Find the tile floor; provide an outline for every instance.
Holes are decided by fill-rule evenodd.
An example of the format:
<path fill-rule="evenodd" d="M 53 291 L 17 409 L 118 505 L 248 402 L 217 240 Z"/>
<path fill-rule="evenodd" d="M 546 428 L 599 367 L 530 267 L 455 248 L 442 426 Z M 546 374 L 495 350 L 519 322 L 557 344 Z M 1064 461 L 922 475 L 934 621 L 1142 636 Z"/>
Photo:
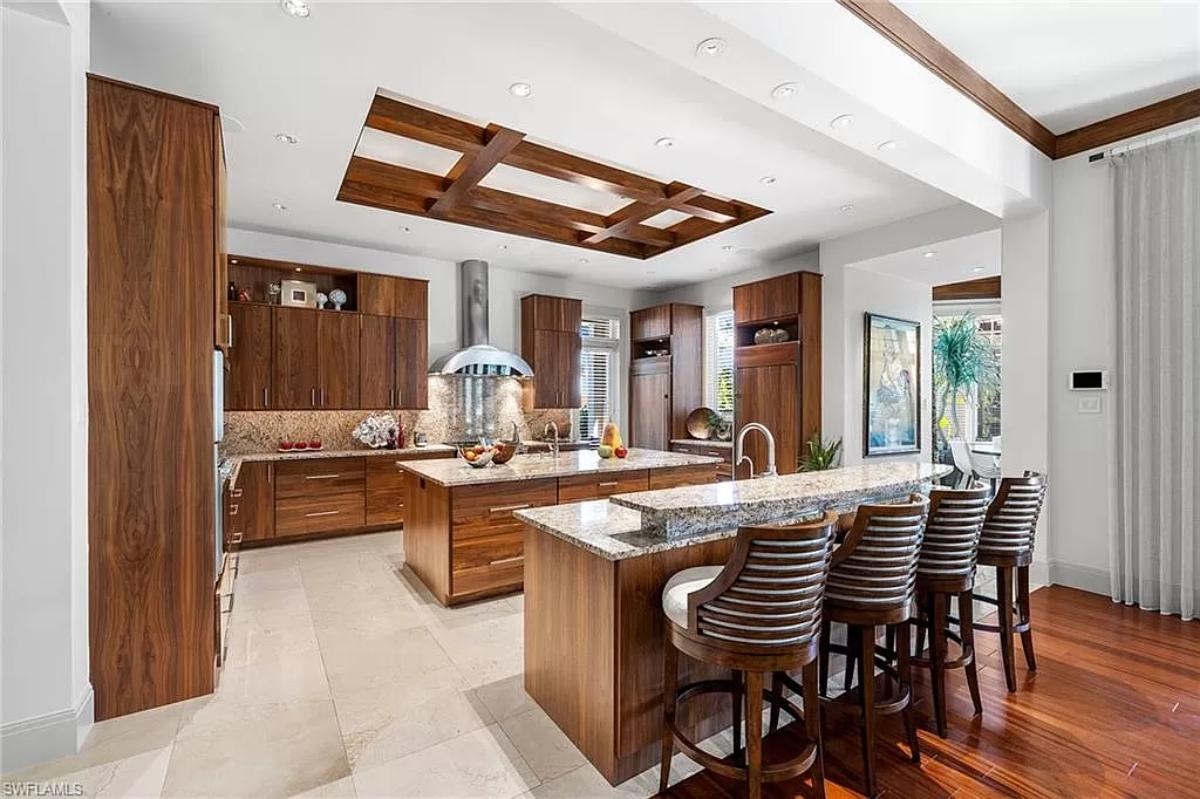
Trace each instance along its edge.
<path fill-rule="evenodd" d="M 243 552 L 241 557 L 226 665 L 215 695 L 96 724 L 79 754 L 4 777 L 5 782 L 33 782 L 75 786 L 73 795 L 125 797 L 519 797 L 523 798 L 649 796 L 657 790 L 657 767 L 614 790 L 522 690 L 522 597 L 515 596 L 447 611 L 403 569 L 402 534 L 395 532 Z M 699 769 L 678 755 L 672 769 L 673 783 Z M 712 739 L 707 748 L 727 754 L 731 741 L 727 734 Z"/>

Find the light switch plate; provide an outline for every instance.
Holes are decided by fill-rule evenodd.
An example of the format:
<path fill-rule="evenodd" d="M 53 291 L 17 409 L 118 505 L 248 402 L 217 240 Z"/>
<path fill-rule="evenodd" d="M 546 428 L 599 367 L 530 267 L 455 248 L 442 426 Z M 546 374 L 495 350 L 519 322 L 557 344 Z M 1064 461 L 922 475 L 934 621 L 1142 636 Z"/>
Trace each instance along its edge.
<path fill-rule="evenodd" d="M 1098 414 L 1102 412 L 1101 403 L 1101 397 L 1097 396 L 1087 396 L 1079 398 L 1077 412 L 1081 414 Z"/>

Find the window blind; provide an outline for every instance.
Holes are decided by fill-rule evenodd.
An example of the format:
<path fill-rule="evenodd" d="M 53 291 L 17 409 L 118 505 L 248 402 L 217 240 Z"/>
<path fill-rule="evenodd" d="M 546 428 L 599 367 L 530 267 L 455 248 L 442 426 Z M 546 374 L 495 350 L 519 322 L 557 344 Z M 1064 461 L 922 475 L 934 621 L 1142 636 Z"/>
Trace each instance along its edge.
<path fill-rule="evenodd" d="M 706 393 L 711 407 L 723 416 L 732 417 L 734 396 L 734 317 L 732 309 L 711 315 L 707 319 L 707 340 L 708 368 Z"/>
<path fill-rule="evenodd" d="M 598 441 L 611 418 L 611 409 L 610 400 L 611 386 L 610 381 L 612 376 L 610 350 L 584 348 L 581 354 L 581 390 L 583 401 L 579 414 L 580 436 L 583 440 Z"/>

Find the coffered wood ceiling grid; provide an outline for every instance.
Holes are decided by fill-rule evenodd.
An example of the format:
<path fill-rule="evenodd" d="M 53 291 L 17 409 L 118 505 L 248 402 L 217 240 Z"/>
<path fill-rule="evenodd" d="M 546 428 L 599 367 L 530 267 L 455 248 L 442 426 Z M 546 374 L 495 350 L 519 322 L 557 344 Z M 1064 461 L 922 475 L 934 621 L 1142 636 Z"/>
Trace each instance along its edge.
<path fill-rule="evenodd" d="M 432 218 L 641 259 L 646 259 L 771 213 L 766 209 L 713 195 L 680 182 L 665 183 L 529 141 L 522 132 L 492 124 L 483 127 L 377 93 L 364 123 L 364 131 L 371 129 L 462 154 L 444 176 L 352 154 L 337 197 L 340 201 Z M 629 200 L 608 215 L 481 185 L 499 164 Z M 663 228 L 647 223 L 661 215 L 680 219 Z"/>

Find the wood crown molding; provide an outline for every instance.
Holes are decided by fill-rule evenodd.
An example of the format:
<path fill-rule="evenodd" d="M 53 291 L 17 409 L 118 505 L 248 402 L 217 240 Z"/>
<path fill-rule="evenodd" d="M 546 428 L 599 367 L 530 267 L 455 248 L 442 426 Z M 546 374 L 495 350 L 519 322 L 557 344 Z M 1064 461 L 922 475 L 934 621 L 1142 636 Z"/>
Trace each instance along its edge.
<path fill-rule="evenodd" d="M 1079 128 L 1060 135 L 1055 135 L 888 0 L 836 0 L 844 7 L 913 58 L 1008 127 L 1049 158 L 1059 159 L 1200 116 L 1200 90 L 1192 91 Z"/>

